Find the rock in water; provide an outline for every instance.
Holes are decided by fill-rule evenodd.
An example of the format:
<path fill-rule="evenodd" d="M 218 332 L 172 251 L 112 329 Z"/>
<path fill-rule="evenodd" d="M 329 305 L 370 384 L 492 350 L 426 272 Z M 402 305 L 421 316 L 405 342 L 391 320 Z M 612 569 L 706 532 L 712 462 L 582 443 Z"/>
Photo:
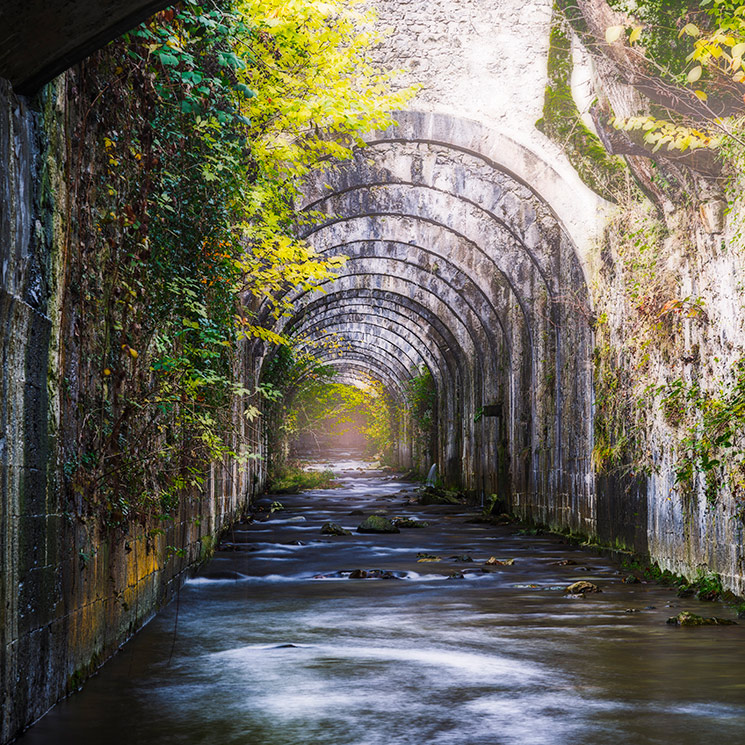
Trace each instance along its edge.
<path fill-rule="evenodd" d="M 419 499 L 420 503 L 424 505 L 457 505 L 462 506 L 465 500 L 463 495 L 458 492 L 444 490 L 431 487 L 426 487 L 421 493 Z"/>
<path fill-rule="evenodd" d="M 400 518 L 395 520 L 395 524 L 400 528 L 405 528 L 409 529 L 418 528 L 423 528 L 428 527 L 429 523 L 425 521 L 419 521 L 409 518 Z"/>
<path fill-rule="evenodd" d="M 723 625 L 737 625 L 735 621 L 716 617 L 704 617 L 685 611 L 684 611 L 675 616 L 668 618 L 666 623 L 678 626 L 700 626 Z"/>
<path fill-rule="evenodd" d="M 399 529 L 391 520 L 379 515 L 370 515 L 358 526 L 357 531 L 361 533 L 400 533 Z"/>
<path fill-rule="evenodd" d="M 327 522 L 322 526 L 321 531 L 322 534 L 339 536 L 346 535 L 352 535 L 351 531 L 345 529 L 337 523 Z"/>
<path fill-rule="evenodd" d="M 599 593 L 603 591 L 596 585 L 587 581 L 579 581 L 572 584 L 566 588 L 565 593 L 568 595 L 582 595 L 586 593 Z"/>
<path fill-rule="evenodd" d="M 483 563 L 489 566 L 499 565 L 506 566 L 510 566 L 514 564 L 515 560 L 514 558 L 508 559 L 500 560 L 493 556 L 492 556 Z"/>
<path fill-rule="evenodd" d="M 348 575 L 349 579 L 382 579 L 386 580 L 391 579 L 401 579 L 394 572 L 387 570 L 375 569 L 367 570 L 357 569 L 352 571 Z"/>

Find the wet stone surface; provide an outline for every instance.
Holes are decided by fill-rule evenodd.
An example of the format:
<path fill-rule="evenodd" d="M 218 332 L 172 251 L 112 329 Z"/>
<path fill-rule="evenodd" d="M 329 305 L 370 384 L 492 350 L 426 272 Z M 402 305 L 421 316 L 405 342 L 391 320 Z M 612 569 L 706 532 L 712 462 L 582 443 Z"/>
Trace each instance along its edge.
<path fill-rule="evenodd" d="M 90 681 L 82 692 L 59 705 L 20 740 L 23 745 L 78 744 L 333 745 L 697 745 L 714 740 L 720 745 L 745 743 L 745 625 L 688 628 L 665 623 L 682 612 L 735 619 L 733 611 L 725 605 L 678 598 L 673 590 L 649 583 L 633 583 L 613 562 L 565 545 L 551 536 L 518 534 L 515 526 L 479 524 L 465 506 L 410 504 L 417 487 L 348 459 L 336 465 L 344 488 L 281 497 L 286 508 L 252 524 L 237 525 L 213 560 L 181 590 L 179 603 L 169 606 Z M 356 530 L 363 517 L 384 510 L 387 520 L 415 520 L 427 526 L 388 534 L 360 534 Z M 351 534 L 324 535 L 321 527 L 334 523 Z M 585 592 L 566 592 L 577 582 Z"/>

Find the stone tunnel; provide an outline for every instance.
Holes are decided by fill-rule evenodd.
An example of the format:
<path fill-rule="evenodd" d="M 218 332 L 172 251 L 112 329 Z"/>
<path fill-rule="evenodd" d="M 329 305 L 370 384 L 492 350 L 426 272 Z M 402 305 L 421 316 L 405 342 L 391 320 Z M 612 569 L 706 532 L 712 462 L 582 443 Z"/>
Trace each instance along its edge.
<path fill-rule="evenodd" d="M 321 257 L 347 256 L 344 266 L 317 291 L 286 290 L 292 313 L 275 320 L 267 305 L 259 320 L 339 371 L 338 381 L 354 385 L 377 379 L 396 402 L 405 403 L 409 381 L 426 369 L 435 385 L 436 401 L 431 452 L 416 451 L 410 423 L 402 422 L 397 444 L 398 465 L 425 470 L 435 462 L 443 481 L 479 501 L 496 493 L 508 511 L 526 521 L 634 553 L 682 575 L 715 572 L 726 589 L 745 594 L 741 485 L 724 490 L 716 506 L 704 497 L 701 477 L 692 496 L 680 491 L 675 468 L 682 434 L 663 407 L 646 402 L 645 445 L 630 453 L 621 476 L 597 463 L 600 352 L 612 373 L 629 364 L 629 315 L 639 322 L 642 304 L 623 285 L 630 270 L 621 250 L 630 232 L 616 208 L 587 185 L 563 148 L 537 125 L 543 119 L 556 8 L 553 0 L 375 0 L 381 26 L 391 31 L 373 55 L 387 69 L 403 68 L 398 82 L 420 88 L 408 108 L 395 114 L 396 126 L 370 134 L 352 158 L 309 177 L 299 207 L 322 217 L 298 230 Z M 80 393 L 64 372 L 85 367 L 72 311 L 64 306 L 70 247 L 75 236 L 75 186 L 68 171 L 79 119 L 76 70 L 54 77 L 168 2 L 24 2 L 10 1 L 0 7 L 0 260 L 0 331 L 2 374 L 0 404 L 0 647 L 0 742 L 6 742 L 70 691 L 175 595 L 191 568 L 213 550 L 216 537 L 243 514 L 267 476 L 260 457 L 245 465 L 213 463 L 201 496 L 184 502 L 164 534 L 152 535 L 134 523 L 126 543 L 72 519 L 58 488 L 64 473 L 64 397 Z M 643 372 L 661 391 L 677 374 L 682 382 L 711 379 L 714 391 L 745 356 L 741 259 L 722 248 L 739 240 L 735 220 L 745 209 L 735 198 L 728 226 L 720 186 L 695 178 L 691 201 L 661 201 L 664 269 L 676 271 L 668 313 L 700 294 L 702 313 L 676 318 L 676 349 L 648 344 Z M 591 129 L 597 69 L 578 37 L 568 43 L 570 96 L 579 121 Z M 275 352 L 253 341 L 242 346 L 244 384 L 260 381 Z M 650 221 L 651 208 L 625 171 L 631 208 Z M 242 430 L 247 446 L 266 457 L 262 422 Z M 601 349 L 598 319 L 602 315 L 606 336 Z"/>
<path fill-rule="evenodd" d="M 298 292 L 291 297 L 296 314 L 281 321 L 275 330 L 290 332 L 349 375 L 369 373 L 400 392 L 414 373 L 425 367 L 432 374 L 437 389 L 435 461 L 446 481 L 476 495 L 503 494 L 518 513 L 536 516 L 545 523 L 589 534 L 595 531 L 591 464 L 592 436 L 589 301 L 580 250 L 559 213 L 571 214 L 574 183 L 564 183 L 550 165 L 515 141 L 475 121 L 441 113 L 411 111 L 398 113 L 396 126 L 371 138 L 355 157 L 307 185 L 304 208 L 329 215 L 303 234 L 321 255 L 349 257 L 338 276 L 324 284 L 322 293 Z M 545 194 L 563 194 L 565 203 L 553 206 Z M 322 343 L 333 335 L 344 347 Z"/>

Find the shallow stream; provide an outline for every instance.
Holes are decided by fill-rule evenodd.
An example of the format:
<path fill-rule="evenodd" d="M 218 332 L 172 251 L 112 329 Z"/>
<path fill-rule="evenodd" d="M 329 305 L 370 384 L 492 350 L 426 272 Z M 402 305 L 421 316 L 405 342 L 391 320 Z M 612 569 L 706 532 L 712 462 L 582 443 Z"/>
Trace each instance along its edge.
<path fill-rule="evenodd" d="M 651 583 L 625 584 L 618 565 L 549 536 L 518 534 L 516 527 L 478 524 L 464 507 L 409 504 L 416 486 L 347 458 L 335 464 L 343 488 L 279 498 L 286 507 L 261 522 L 236 526 L 225 547 L 180 593 L 180 599 L 162 612 L 78 693 L 56 707 L 21 738 L 20 744 L 193 745 L 674 745 L 742 745 L 745 741 L 745 623 L 728 627 L 675 628 L 664 621 L 682 610 L 734 618 L 727 606 L 676 597 L 674 590 Z M 321 525 L 331 520 L 353 531 L 364 518 L 357 510 L 425 520 L 430 526 L 388 534 L 321 535 Z M 566 598 L 564 588 L 578 580 L 592 580 L 603 592 L 580 598 Z M 358 569 L 392 571 L 398 579 L 348 579 L 347 572 Z M 515 563 L 482 567 L 489 556 Z M 439 561 L 419 561 L 421 554 L 440 557 Z"/>

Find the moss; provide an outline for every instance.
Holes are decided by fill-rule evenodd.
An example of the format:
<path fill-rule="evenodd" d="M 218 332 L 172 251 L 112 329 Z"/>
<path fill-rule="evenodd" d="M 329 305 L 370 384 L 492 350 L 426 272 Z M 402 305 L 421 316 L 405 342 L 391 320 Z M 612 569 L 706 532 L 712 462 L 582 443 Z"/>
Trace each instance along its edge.
<path fill-rule="evenodd" d="M 200 547 L 200 554 L 199 561 L 202 562 L 210 559 L 214 555 L 216 543 L 216 537 L 212 534 L 207 534 L 200 539 L 201 546 Z"/>
<path fill-rule="evenodd" d="M 341 485 L 337 483 L 335 474 L 330 470 L 317 471 L 307 470 L 296 464 L 288 464 L 272 473 L 267 488 L 267 493 L 274 494 L 297 494 L 308 489 L 323 489 L 336 488 Z"/>
<path fill-rule="evenodd" d="M 65 692 L 68 695 L 81 689 L 86 680 L 101 666 L 102 662 L 101 656 L 98 652 L 94 652 L 91 657 L 88 663 L 82 665 L 67 677 Z"/>
<path fill-rule="evenodd" d="M 625 185 L 625 165 L 622 159 L 607 152 L 598 137 L 584 124 L 573 98 L 571 88 L 571 77 L 573 66 L 570 40 L 565 27 L 565 23 L 556 9 L 551 31 L 548 59 L 548 81 L 545 91 L 543 117 L 536 123 L 536 127 L 562 148 L 583 182 L 608 201 L 616 202 Z"/>

